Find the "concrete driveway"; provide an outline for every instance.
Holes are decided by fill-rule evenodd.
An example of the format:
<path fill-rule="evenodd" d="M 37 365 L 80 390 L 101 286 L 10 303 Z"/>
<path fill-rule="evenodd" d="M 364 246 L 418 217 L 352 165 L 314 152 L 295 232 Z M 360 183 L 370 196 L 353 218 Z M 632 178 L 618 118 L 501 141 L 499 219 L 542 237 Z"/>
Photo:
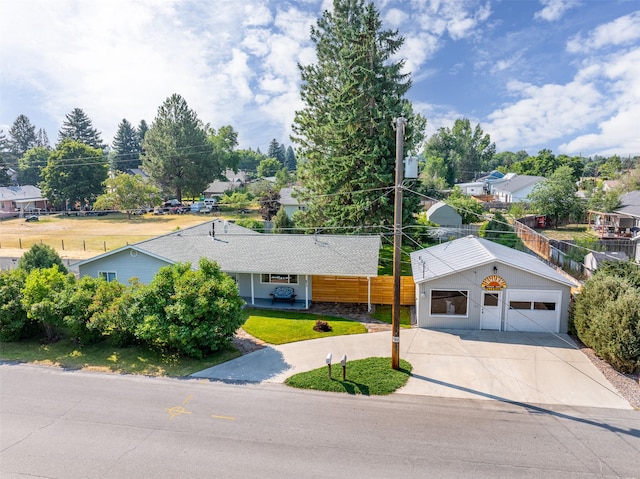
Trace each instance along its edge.
<path fill-rule="evenodd" d="M 628 402 L 617 393 L 615 389 L 566 334 L 475 331 L 441 331 L 412 328 L 401 331 L 400 345 L 401 357 L 412 363 L 413 371 L 407 385 L 395 393 L 457 398 L 494 400 L 524 403 L 632 409 Z M 268 347 L 198 373 L 192 376 L 230 382 L 282 383 L 290 375 L 324 366 L 327 354 L 332 352 L 334 364 L 338 364 L 343 353 L 351 360 L 377 356 L 391 357 L 391 332 L 379 332 L 366 334 L 332 337 Z"/>

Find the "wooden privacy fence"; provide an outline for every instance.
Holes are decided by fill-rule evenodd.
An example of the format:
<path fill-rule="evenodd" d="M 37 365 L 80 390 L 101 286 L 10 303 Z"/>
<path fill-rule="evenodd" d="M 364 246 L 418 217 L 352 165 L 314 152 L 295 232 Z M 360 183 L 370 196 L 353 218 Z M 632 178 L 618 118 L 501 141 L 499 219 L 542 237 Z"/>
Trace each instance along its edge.
<path fill-rule="evenodd" d="M 551 255 L 549 239 L 517 220 L 512 224 L 517 235 L 529 249 L 533 251 L 543 258 L 548 261 L 551 259 Z"/>
<path fill-rule="evenodd" d="M 368 304 L 368 281 L 366 277 L 324 276 L 312 276 L 312 300 L 318 302 L 358 303 L 363 304 Z M 371 304 L 393 304 L 393 293 L 394 285 L 393 276 L 380 276 L 371 278 Z M 401 276 L 401 282 L 400 305 L 415 305 L 415 285 L 412 276 Z"/>

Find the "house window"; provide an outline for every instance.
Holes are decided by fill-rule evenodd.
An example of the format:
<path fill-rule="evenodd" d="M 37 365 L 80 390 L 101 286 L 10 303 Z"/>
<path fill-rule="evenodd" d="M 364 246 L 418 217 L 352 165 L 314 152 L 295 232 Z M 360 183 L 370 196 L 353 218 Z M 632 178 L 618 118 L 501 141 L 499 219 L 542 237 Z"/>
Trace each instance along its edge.
<path fill-rule="evenodd" d="M 447 315 L 466 316 L 468 309 L 468 291 L 459 291 L 431 290 L 431 315 Z"/>
<path fill-rule="evenodd" d="M 261 274 L 261 282 L 264 283 L 290 284 L 298 284 L 298 279 L 297 275 L 277 274 Z"/>
<path fill-rule="evenodd" d="M 104 271 L 99 271 L 97 276 L 104 278 L 106 281 L 110 282 L 116 280 L 117 277 L 116 272 Z"/>

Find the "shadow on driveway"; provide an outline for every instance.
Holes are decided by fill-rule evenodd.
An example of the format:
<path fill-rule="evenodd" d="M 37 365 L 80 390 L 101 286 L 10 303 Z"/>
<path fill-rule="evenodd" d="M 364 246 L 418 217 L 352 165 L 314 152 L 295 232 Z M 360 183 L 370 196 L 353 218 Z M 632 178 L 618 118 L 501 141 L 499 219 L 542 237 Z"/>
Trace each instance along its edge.
<path fill-rule="evenodd" d="M 227 383 L 259 383 L 271 379 L 280 374 L 290 369 L 291 365 L 286 362 L 282 353 L 270 347 L 266 347 L 259 350 L 219 365 L 198 372 L 191 375 L 191 377 L 198 378 L 203 378 L 221 381 Z"/>

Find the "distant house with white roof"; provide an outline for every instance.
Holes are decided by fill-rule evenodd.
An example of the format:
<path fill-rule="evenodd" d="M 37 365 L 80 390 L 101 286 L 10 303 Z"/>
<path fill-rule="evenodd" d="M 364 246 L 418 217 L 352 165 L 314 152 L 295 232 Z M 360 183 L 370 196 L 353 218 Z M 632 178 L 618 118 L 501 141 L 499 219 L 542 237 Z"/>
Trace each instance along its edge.
<path fill-rule="evenodd" d="M 490 192 L 496 200 L 505 203 L 514 203 L 528 201 L 528 195 L 533 191 L 536 186 L 546 179 L 540 176 L 520 175 L 510 174 L 505 176 L 506 181 L 492 185 Z"/>

